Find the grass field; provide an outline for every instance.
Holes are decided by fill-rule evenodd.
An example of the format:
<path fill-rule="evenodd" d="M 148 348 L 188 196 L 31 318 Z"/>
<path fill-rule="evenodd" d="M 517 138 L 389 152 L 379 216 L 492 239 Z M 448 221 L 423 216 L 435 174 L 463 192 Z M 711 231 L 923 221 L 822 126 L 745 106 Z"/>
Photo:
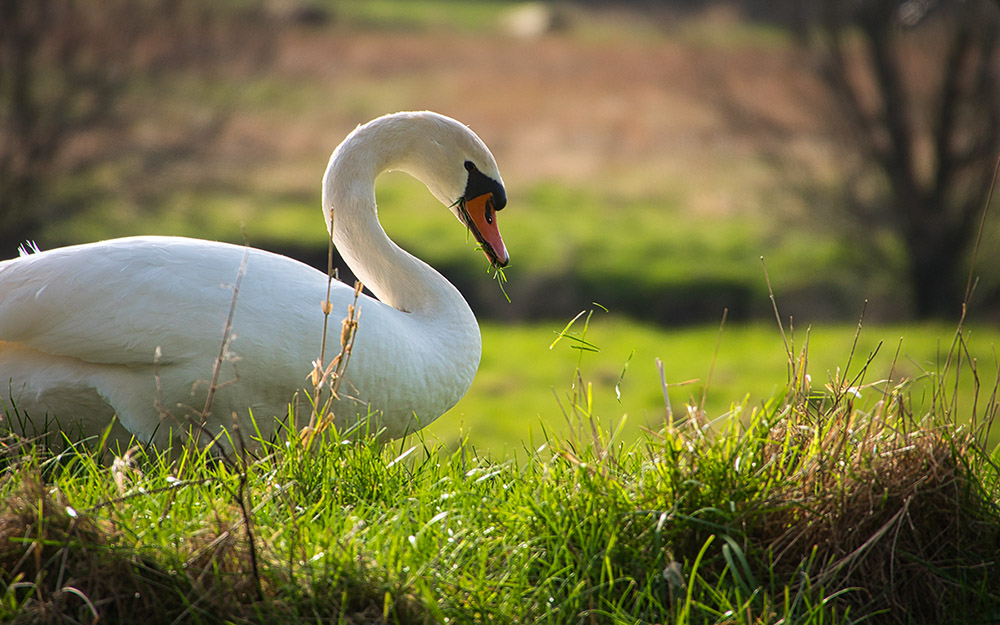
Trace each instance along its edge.
<path fill-rule="evenodd" d="M 926 419 L 913 410 L 907 390 L 882 395 L 809 385 L 805 361 L 796 361 L 794 380 L 736 419 L 706 429 L 701 415 L 634 440 L 592 422 L 580 408 L 569 408 L 582 422 L 566 434 L 540 433 L 519 458 L 500 460 L 468 443 L 450 450 L 419 436 L 392 445 L 344 444 L 334 432 L 258 445 L 252 454 L 234 458 L 174 449 L 158 456 L 139 449 L 114 457 L 97 442 L 55 456 L 3 437 L 0 489 L 0 619 L 17 624 L 61 620 L 162 623 L 539 623 L 564 624 L 707 623 L 810 625 L 837 623 L 983 623 L 1000 611 L 996 556 L 998 525 L 996 456 L 984 447 L 986 434 L 952 426 L 959 410 L 952 403 L 955 371 L 971 367 L 970 357 L 957 348 L 954 363 L 928 389 L 940 397 Z M 995 381 L 981 389 L 979 408 L 992 419 L 997 409 Z M 643 329 L 595 323 L 588 330 L 588 340 L 607 332 L 641 334 Z M 563 405 L 586 406 L 580 386 Z"/>

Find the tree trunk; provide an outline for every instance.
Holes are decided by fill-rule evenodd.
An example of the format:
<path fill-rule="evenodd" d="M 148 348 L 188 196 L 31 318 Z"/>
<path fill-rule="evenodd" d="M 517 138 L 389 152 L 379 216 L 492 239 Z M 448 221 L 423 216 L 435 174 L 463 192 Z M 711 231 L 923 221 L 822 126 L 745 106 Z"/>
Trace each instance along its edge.
<path fill-rule="evenodd" d="M 964 294 L 964 282 L 959 275 L 963 254 L 962 238 L 948 228 L 934 222 L 939 221 L 927 219 L 928 211 L 920 211 L 924 219 L 913 218 L 914 223 L 907 234 L 905 243 L 910 257 L 910 275 L 913 291 L 915 313 L 918 318 L 941 318 L 956 319 L 961 313 L 961 307 Z"/>

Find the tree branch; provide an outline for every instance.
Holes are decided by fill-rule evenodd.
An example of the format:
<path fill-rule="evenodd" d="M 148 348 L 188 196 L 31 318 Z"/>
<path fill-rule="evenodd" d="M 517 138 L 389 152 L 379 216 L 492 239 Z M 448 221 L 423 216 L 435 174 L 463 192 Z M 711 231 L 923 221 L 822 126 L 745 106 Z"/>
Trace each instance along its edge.
<path fill-rule="evenodd" d="M 889 138 L 889 145 L 879 156 L 899 201 L 892 204 L 901 213 L 918 209 L 919 203 L 915 201 L 920 195 L 920 185 L 916 174 L 913 145 L 914 129 L 909 117 L 910 108 L 902 82 L 902 72 L 893 50 L 892 27 L 895 2 L 883 0 L 866 6 L 861 18 L 861 29 L 865 36 L 873 71 L 881 102 L 880 116 Z"/>

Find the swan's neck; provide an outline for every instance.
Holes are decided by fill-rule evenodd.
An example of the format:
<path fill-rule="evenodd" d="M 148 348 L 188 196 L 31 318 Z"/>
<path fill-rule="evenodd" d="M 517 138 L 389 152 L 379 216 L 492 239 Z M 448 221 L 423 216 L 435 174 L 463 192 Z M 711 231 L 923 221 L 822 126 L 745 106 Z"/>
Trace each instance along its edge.
<path fill-rule="evenodd" d="M 378 221 L 374 187 L 376 177 L 383 172 L 394 169 L 413 170 L 405 160 L 413 151 L 412 138 L 376 123 L 356 129 L 333 153 L 324 179 L 323 196 L 324 213 L 335 244 L 345 262 L 359 279 L 385 304 L 420 317 L 447 319 L 472 328 L 478 337 L 478 327 L 469 307 L 457 289 L 434 269 L 402 249 L 389 238 Z"/>

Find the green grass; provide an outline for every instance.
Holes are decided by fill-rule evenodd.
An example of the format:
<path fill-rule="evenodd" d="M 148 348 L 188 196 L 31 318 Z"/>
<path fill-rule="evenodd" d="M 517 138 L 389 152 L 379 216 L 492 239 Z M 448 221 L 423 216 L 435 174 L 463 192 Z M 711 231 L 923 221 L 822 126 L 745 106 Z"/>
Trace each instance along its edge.
<path fill-rule="evenodd" d="M 706 322 L 727 307 L 740 320 L 771 316 L 760 258 L 765 256 L 778 299 L 819 318 L 850 318 L 859 313 L 867 297 L 882 316 L 904 316 L 907 306 L 899 301 L 903 269 L 902 252 L 889 249 L 879 272 L 872 272 L 870 251 L 855 248 L 855 241 L 748 215 L 734 215 L 725 219 L 686 212 L 681 198 L 623 198 L 593 190 L 549 183 L 511 194 L 510 209 L 500 214 L 500 227 L 512 257 L 508 287 L 512 303 L 495 309 L 480 307 L 481 316 L 526 318 L 571 315 L 580 307 L 595 300 L 619 313 L 657 320 Z M 48 235 L 57 240 L 89 240 L 138 234 L 169 233 L 282 249 L 309 249 L 324 257 L 328 238 L 320 220 L 318 188 L 312 196 L 266 188 L 250 185 L 245 190 L 198 188 L 172 192 L 151 208 L 131 210 L 110 203 L 53 225 Z M 383 175 L 378 184 L 379 216 L 387 232 L 397 243 L 463 284 L 467 293 L 485 292 L 487 263 L 473 249 L 476 243 L 418 181 L 399 173 Z M 497 292 L 487 303 L 502 300 Z"/>
<path fill-rule="evenodd" d="M 566 435 L 576 424 L 564 418 L 557 401 L 565 406 L 577 361 L 594 394 L 593 415 L 608 429 L 623 421 L 625 440 L 635 441 L 643 428 L 662 428 L 666 412 L 656 359 L 661 359 L 673 409 L 682 414 L 687 404 L 701 405 L 711 418 L 723 417 L 737 405 L 759 406 L 784 387 L 788 378 L 788 358 L 776 323 L 737 324 L 715 325 L 667 329 L 610 315 L 597 309 L 585 336 L 601 352 L 580 354 L 571 341 L 563 341 L 548 349 L 565 323 L 556 321 L 514 325 L 482 324 L 483 357 L 478 376 L 463 401 L 428 428 L 433 436 L 453 447 L 462 434 L 479 449 L 489 450 L 493 455 L 524 454 L 530 447 L 528 441 L 542 439 L 544 432 Z M 813 386 L 819 390 L 836 378 L 850 381 L 867 401 L 876 401 L 888 389 L 905 381 L 914 412 L 924 414 L 931 410 L 940 371 L 955 337 L 955 329 L 941 322 L 890 326 L 866 324 L 858 335 L 856 324 L 818 324 L 813 328 L 798 328 L 788 336 L 795 354 L 807 344 Z M 970 328 L 969 355 L 977 360 L 981 385 L 987 386 L 997 377 L 996 345 L 1000 345 L 1000 331 L 984 324 Z M 958 399 L 971 413 L 976 383 L 966 370 L 959 380 Z M 582 320 L 572 330 L 583 331 Z"/>
<path fill-rule="evenodd" d="M 512 257 L 511 286 L 517 293 L 519 276 L 527 283 L 536 278 L 558 276 L 563 282 L 576 280 L 588 286 L 580 289 L 600 301 L 629 299 L 658 299 L 658 294 L 673 288 L 707 284 L 739 285 L 762 302 L 767 300 L 760 260 L 765 255 L 779 294 L 804 287 L 821 285 L 843 294 L 863 292 L 871 298 L 880 295 L 870 275 L 870 260 L 850 244 L 806 228 L 788 228 L 788 224 L 762 219 L 757 215 L 732 215 L 720 220 L 718 216 L 693 214 L 686 209 L 683 198 L 634 198 L 615 196 L 593 189 L 576 189 L 550 182 L 510 195 L 510 209 L 500 214 L 500 226 Z M 417 181 L 401 174 L 379 180 L 380 218 L 391 237 L 433 265 L 479 269 L 459 243 L 464 235 L 450 214 L 440 209 Z M 901 270 L 901 257 L 894 257 L 882 268 L 885 273 Z"/>
<path fill-rule="evenodd" d="M 953 365 L 940 368 L 930 413 L 917 413 L 904 386 L 868 398 L 808 383 L 805 358 L 788 359 L 792 380 L 756 406 L 739 404 L 739 418 L 708 426 L 710 415 L 695 410 L 635 442 L 593 421 L 585 383 L 568 392 L 562 404 L 576 427 L 562 435 L 538 434 L 529 453 L 518 459 L 497 458 L 466 443 L 451 451 L 418 436 L 383 447 L 364 442 L 344 443 L 335 432 L 260 444 L 256 453 L 237 458 L 176 449 L 159 455 L 141 449 L 115 457 L 98 442 L 54 455 L 5 437 L 0 474 L 0 620 L 5 622 L 84 621 L 167 623 L 610 623 L 775 623 L 794 624 L 931 622 L 982 623 L 1000 611 L 998 454 L 983 447 L 985 433 L 952 425 L 972 408 L 952 403 L 955 378 L 976 370 L 985 384 L 978 405 L 981 422 L 996 415 L 995 385 L 963 349 L 955 349 Z M 585 346 L 602 331 L 593 322 L 585 336 L 565 334 L 560 343 Z"/>
<path fill-rule="evenodd" d="M 499 17 L 515 3 L 507 0 L 410 0 L 403 2 L 396 0 L 330 0 L 326 2 L 314 2 L 319 6 L 331 6 L 336 19 L 348 27 L 384 30 L 418 30 L 439 29 L 451 32 L 483 32 L 495 30 Z"/>

